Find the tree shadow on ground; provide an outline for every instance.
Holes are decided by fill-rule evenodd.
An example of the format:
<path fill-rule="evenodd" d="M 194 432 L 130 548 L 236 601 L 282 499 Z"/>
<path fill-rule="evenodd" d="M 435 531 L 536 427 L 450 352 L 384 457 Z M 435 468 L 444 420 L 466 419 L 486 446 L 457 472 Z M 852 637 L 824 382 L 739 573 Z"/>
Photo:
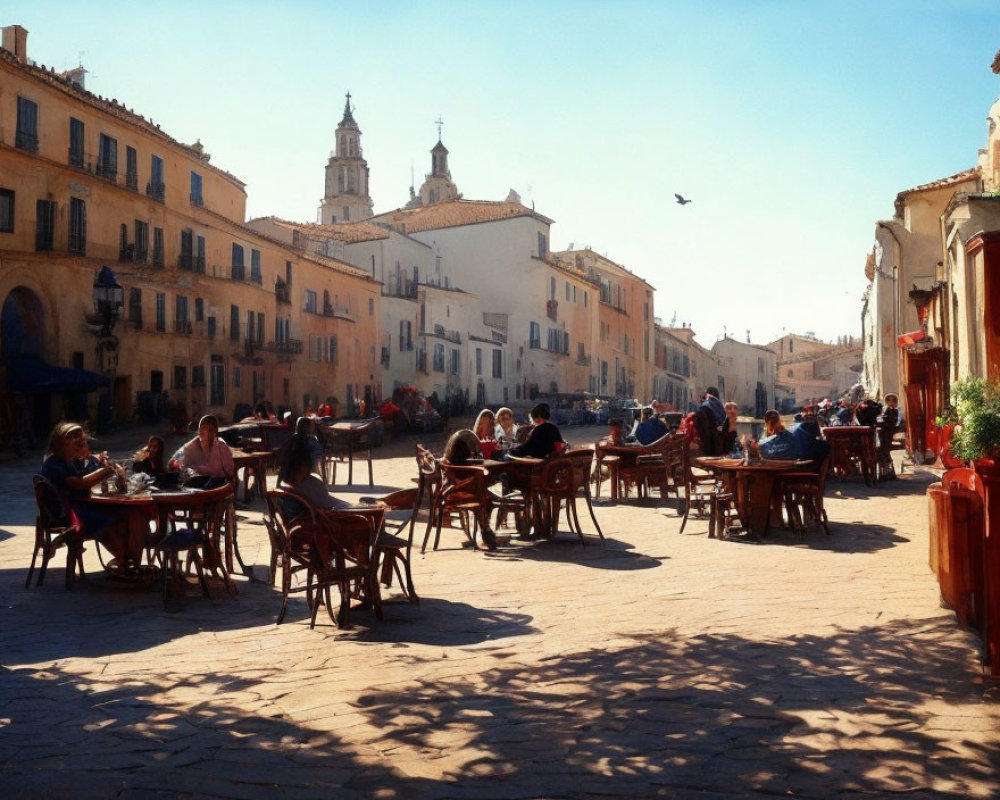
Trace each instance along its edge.
<path fill-rule="evenodd" d="M 11 614 L 20 614 L 16 629 L 4 633 L 4 663 L 53 660 L 71 657 L 98 658 L 117 654 L 142 652 L 191 633 L 210 631 L 221 633 L 262 628 L 262 635 L 273 628 L 281 605 L 281 592 L 262 581 L 237 581 L 239 596 L 228 595 L 220 582 L 211 585 L 211 599 L 203 598 L 196 586 L 189 585 L 185 597 L 165 608 L 158 580 L 149 586 L 135 585 L 131 589 L 97 574 L 68 592 L 64 589 L 62 564 L 53 564 L 43 586 L 23 589 L 24 571 L 11 570 L 0 571 L 0 604 Z M 391 590 L 385 590 L 385 619 L 378 622 L 370 608 L 355 606 L 350 613 L 351 629 L 339 630 L 322 607 L 317 617 L 317 629 L 343 637 L 375 641 L 426 642 L 444 646 L 466 646 L 534 633 L 531 615 L 479 608 L 466 603 L 424 596 L 418 605 L 395 601 Z M 310 612 L 303 593 L 291 594 L 283 627 L 309 624 Z M 35 637 L 35 630 L 45 628 L 45 636 Z M 73 614 L 66 614 L 67 602 L 72 604 Z"/>
<path fill-rule="evenodd" d="M 552 538 L 543 538 L 522 543 L 513 538 L 511 543 L 487 554 L 487 558 L 517 561 L 539 561 L 577 564 L 588 568 L 626 571 L 659 567 L 668 556 L 656 557 L 637 551 L 631 543 L 605 536 L 603 543 L 594 532 L 585 531 L 586 544 L 582 544 L 576 533 L 561 531 Z"/>
<path fill-rule="evenodd" d="M 90 685 L 60 664 L 4 671 L 0 715 L 7 721 L 0 737 L 0 778 L 13 796 L 198 796 L 264 797 L 280 786 L 284 798 L 323 796 L 401 798 L 654 797 L 782 795 L 823 800 L 903 793 L 910 797 L 996 796 L 1000 791 L 997 737 L 1000 709 L 997 687 L 976 684 L 974 667 L 960 643 L 942 641 L 944 620 L 934 619 L 764 641 L 719 634 L 685 638 L 671 631 L 628 638 L 627 643 L 530 660 L 507 659 L 484 675 L 458 666 L 448 674 L 435 667 L 441 653 L 397 652 L 412 678 L 402 684 L 376 685 L 359 696 L 318 695 L 288 676 L 286 665 L 256 661 L 235 674 L 193 674 L 170 667 L 105 677 Z M 960 720 L 976 708 L 977 735 L 961 733 Z M 336 685 L 337 659 L 324 663 L 324 686 Z"/>

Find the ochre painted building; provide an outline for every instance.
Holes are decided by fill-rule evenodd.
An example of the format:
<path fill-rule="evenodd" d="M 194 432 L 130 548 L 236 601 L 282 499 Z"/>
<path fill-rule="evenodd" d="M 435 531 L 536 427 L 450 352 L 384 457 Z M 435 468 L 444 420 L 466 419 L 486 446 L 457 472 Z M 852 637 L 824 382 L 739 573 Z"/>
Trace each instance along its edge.
<path fill-rule="evenodd" d="M 190 418 L 210 409 L 228 420 L 237 406 L 264 399 L 296 409 L 315 398 L 378 395 L 380 379 L 375 344 L 378 340 L 379 284 L 354 266 L 281 243 L 244 225 L 246 195 L 242 181 L 211 163 L 201 144 L 183 145 L 125 106 L 93 95 L 80 84 L 80 70 L 63 76 L 27 61 L 27 32 L 13 25 L 4 30 L 4 49 L 0 49 L 0 294 L 3 298 L 1 347 L 7 388 L 15 377 L 16 397 L 6 392 L 4 409 L 41 434 L 56 418 L 97 414 L 95 396 L 76 391 L 86 374 L 60 372 L 59 368 L 75 367 L 107 378 L 109 408 L 121 422 L 179 401 Z M 122 304 L 108 320 L 95 313 L 94 281 L 102 267 L 109 266 L 122 290 Z"/>

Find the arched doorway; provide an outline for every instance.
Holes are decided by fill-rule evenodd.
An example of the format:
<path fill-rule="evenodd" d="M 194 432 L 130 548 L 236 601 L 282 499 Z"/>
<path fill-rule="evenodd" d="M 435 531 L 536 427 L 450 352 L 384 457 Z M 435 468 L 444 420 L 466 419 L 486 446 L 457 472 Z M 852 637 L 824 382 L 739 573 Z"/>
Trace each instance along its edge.
<path fill-rule="evenodd" d="M 5 364 L 9 359 L 23 356 L 42 356 L 44 337 L 44 312 L 40 299 L 33 291 L 20 285 L 12 290 L 5 299 L 0 317 L 0 347 Z"/>
<path fill-rule="evenodd" d="M 7 391 L 7 376 L 16 359 L 26 357 L 41 358 L 44 346 L 45 316 L 41 301 L 35 292 L 25 286 L 17 286 L 6 296 L 0 315 L 0 363 L 2 371 L 0 378 L 0 393 L 2 397 L 0 424 L 6 429 L 19 431 L 20 440 L 29 444 L 43 436 L 50 422 L 50 402 L 49 397 Z"/>

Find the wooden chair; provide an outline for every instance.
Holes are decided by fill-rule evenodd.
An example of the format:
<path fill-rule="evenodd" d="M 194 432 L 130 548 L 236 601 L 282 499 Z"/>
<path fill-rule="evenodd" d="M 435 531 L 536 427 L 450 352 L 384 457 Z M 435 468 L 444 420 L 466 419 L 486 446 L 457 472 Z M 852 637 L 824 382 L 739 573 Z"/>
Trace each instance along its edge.
<path fill-rule="evenodd" d="M 441 531 L 446 517 L 454 515 L 458 518 L 461 528 L 474 548 L 478 549 L 476 534 L 479 529 L 487 529 L 489 525 L 489 516 L 492 504 L 487 488 L 487 470 L 479 466 L 457 466 L 438 461 L 441 471 L 442 481 L 435 498 L 432 514 L 434 518 L 435 537 L 433 549 L 438 549 Z M 428 526 L 421 549 L 422 554 L 425 551 L 430 532 Z"/>
<path fill-rule="evenodd" d="M 650 487 L 656 486 L 662 499 L 670 490 L 672 477 L 675 473 L 674 467 L 675 453 L 679 453 L 684 443 L 683 437 L 666 434 L 655 442 L 641 447 L 635 459 L 634 465 L 622 467 L 620 476 L 624 484 L 623 489 L 626 497 L 629 491 L 629 484 L 635 484 L 639 497 L 648 496 Z"/>
<path fill-rule="evenodd" d="M 831 463 L 831 455 L 824 457 L 815 471 L 806 471 L 786 473 L 778 478 L 777 494 L 783 501 L 788 517 L 789 524 L 793 529 L 804 533 L 806 520 L 809 519 L 822 527 L 829 536 L 828 519 L 824 505 L 826 479 Z"/>
<path fill-rule="evenodd" d="M 313 533 L 314 551 L 319 558 L 310 564 L 307 582 L 312 584 L 315 599 L 312 608 L 310 627 L 314 627 L 319 606 L 325 605 L 332 620 L 342 629 L 350 629 L 351 600 L 358 599 L 365 605 L 370 605 L 377 619 L 383 619 L 378 577 L 378 538 L 385 510 L 373 507 L 365 510 L 320 511 L 314 515 L 319 525 Z M 338 611 L 334 614 L 330 590 L 335 587 L 339 590 L 340 602 Z"/>
<path fill-rule="evenodd" d="M 378 501 L 386 507 L 387 511 L 383 527 L 378 536 L 376 546 L 376 555 L 380 562 L 380 581 L 385 587 L 390 588 L 394 572 L 405 597 L 412 603 L 419 603 L 419 598 L 414 587 L 411 568 L 411 555 L 416 519 L 422 504 L 422 498 L 419 488 L 399 490 L 382 498 Z M 401 534 L 406 529 L 405 537 Z"/>
<path fill-rule="evenodd" d="M 309 580 L 293 587 L 293 579 L 297 574 L 308 573 L 311 564 L 318 562 L 319 557 L 315 550 L 314 538 L 318 527 L 313 507 L 293 493 L 277 489 L 266 492 L 268 511 L 265 522 L 271 541 L 271 581 L 273 586 L 277 568 L 281 567 L 281 582 L 282 604 L 275 624 L 280 624 L 284 619 L 287 609 L 289 597 L 292 592 L 306 591 L 308 607 L 312 609 L 314 603 L 312 594 L 313 586 Z"/>
<path fill-rule="evenodd" d="M 549 536 L 556 533 L 560 511 L 564 505 L 568 525 L 579 537 L 582 544 L 586 544 L 579 518 L 576 503 L 578 496 L 582 493 L 599 538 L 604 541 L 603 533 L 594 514 L 590 492 L 590 481 L 594 458 L 593 450 L 587 449 L 573 449 L 548 457 L 542 466 L 537 488 L 537 494 L 545 509 L 546 518 L 549 523 Z"/>
<path fill-rule="evenodd" d="M 210 597 L 205 575 L 206 570 L 219 575 L 230 592 L 236 593 L 226 566 L 221 543 L 225 515 L 234 494 L 229 483 L 221 487 L 188 494 L 171 495 L 163 498 L 156 498 L 157 514 L 157 528 L 151 549 L 159 561 L 163 577 L 163 595 L 165 604 L 169 599 L 171 583 L 183 583 L 184 573 L 181 568 L 181 555 L 185 556 L 185 570 L 195 567 L 204 596 Z"/>
<path fill-rule="evenodd" d="M 712 499 L 714 494 L 720 489 L 717 477 L 712 473 L 701 469 L 693 465 L 692 461 L 694 457 L 691 451 L 691 443 L 685 441 L 681 467 L 684 483 L 684 513 L 679 533 L 682 533 L 693 508 L 700 517 L 708 516 L 711 528 L 712 519 L 711 515 Z"/>
<path fill-rule="evenodd" d="M 34 492 L 38 509 L 35 524 L 35 542 L 31 562 L 24 587 L 29 589 L 39 553 L 41 558 L 36 586 L 42 585 L 49 562 L 60 547 L 66 547 L 67 553 L 65 583 L 67 589 L 71 588 L 78 570 L 80 579 L 84 579 L 83 552 L 84 533 L 79 524 L 74 524 L 71 516 L 53 484 L 42 475 L 35 475 L 33 479 Z"/>
<path fill-rule="evenodd" d="M 423 553 L 431 531 L 436 524 L 436 511 L 437 497 L 441 487 L 442 479 L 440 464 L 435 455 L 421 444 L 417 444 L 415 448 L 416 454 L 417 477 L 416 477 L 418 496 L 416 503 L 420 509 L 426 501 L 428 516 L 421 553 Z"/>

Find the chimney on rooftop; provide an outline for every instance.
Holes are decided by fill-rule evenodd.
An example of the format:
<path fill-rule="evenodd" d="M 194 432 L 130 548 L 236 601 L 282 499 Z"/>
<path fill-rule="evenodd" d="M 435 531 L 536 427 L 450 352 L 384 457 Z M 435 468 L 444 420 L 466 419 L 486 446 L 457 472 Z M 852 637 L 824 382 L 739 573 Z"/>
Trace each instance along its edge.
<path fill-rule="evenodd" d="M 26 44 L 28 31 L 20 25 L 12 25 L 2 28 L 2 48 L 10 52 L 22 63 L 27 63 L 27 53 Z"/>

